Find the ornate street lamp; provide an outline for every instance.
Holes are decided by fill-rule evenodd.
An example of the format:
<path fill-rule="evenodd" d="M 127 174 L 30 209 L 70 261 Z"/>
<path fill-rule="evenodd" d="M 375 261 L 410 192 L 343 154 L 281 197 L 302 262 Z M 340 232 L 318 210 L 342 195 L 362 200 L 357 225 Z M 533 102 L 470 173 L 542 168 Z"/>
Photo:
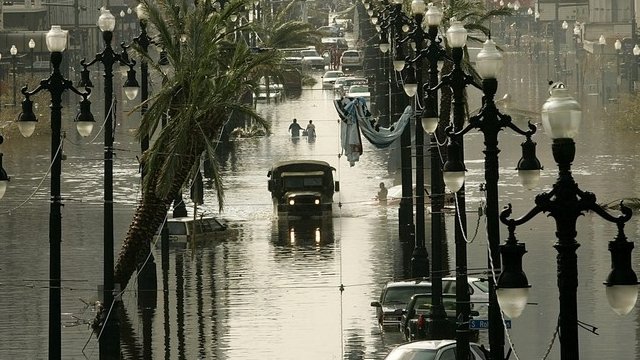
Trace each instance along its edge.
<path fill-rule="evenodd" d="M 93 117 L 90 111 L 90 103 L 88 99 L 91 90 L 87 88 L 85 93 L 80 92 L 73 86 L 71 81 L 64 78 L 60 70 L 62 59 L 62 52 L 66 49 L 67 41 L 67 31 L 63 31 L 60 26 L 53 25 L 46 36 L 47 49 L 51 52 L 50 59 L 53 71 L 47 79 L 42 80 L 35 90 L 29 92 L 25 86 L 21 91 L 25 98 L 22 103 L 22 112 L 18 118 L 19 129 L 23 136 L 28 137 L 34 132 L 36 117 L 33 111 L 33 105 L 30 97 L 44 90 L 49 91 L 51 98 L 51 192 L 49 234 L 50 256 L 49 307 L 49 340 L 48 355 L 50 359 L 61 359 L 61 243 L 62 237 L 61 214 L 62 201 L 60 188 L 61 182 L 62 148 L 62 140 L 63 136 L 61 131 L 62 109 L 62 95 L 64 91 L 70 90 L 83 98 L 80 104 L 80 113 L 76 118 L 76 122 L 79 133 L 84 136 L 88 135 L 93 126 Z"/>
<path fill-rule="evenodd" d="M 118 307 L 113 297 L 117 287 L 114 281 L 114 256 L 113 252 L 114 244 L 113 213 L 113 152 L 115 115 L 114 114 L 115 103 L 113 97 L 113 66 L 117 63 L 125 63 L 129 68 L 124 86 L 124 92 L 129 100 L 133 100 L 137 95 L 139 86 L 135 78 L 134 61 L 129 62 L 125 49 L 122 54 L 115 53 L 111 46 L 111 43 L 116 22 L 115 18 L 108 9 L 103 8 L 98 19 L 98 25 L 102 33 L 105 46 L 104 50 L 96 55 L 94 59 L 87 63 L 82 58 L 83 74 L 81 85 L 92 86 L 88 80 L 88 67 L 98 62 L 104 66 L 104 114 L 105 118 L 104 139 L 104 240 L 103 248 L 104 252 L 104 294 L 104 306 L 109 309 Z M 102 319 L 103 334 L 100 338 L 100 355 L 105 358 L 119 353 L 120 349 L 119 338 L 119 326 L 115 316 L 108 319 Z"/>
<path fill-rule="evenodd" d="M 519 316 L 527 302 L 528 290 L 530 286 L 522 269 L 522 256 L 526 251 L 523 244 L 518 242 L 514 235 L 516 227 L 526 223 L 540 213 L 546 213 L 555 220 L 557 241 L 554 246 L 558 252 L 557 261 L 557 271 L 560 307 L 559 318 L 559 326 L 562 360 L 579 360 L 577 302 L 578 272 L 576 249 L 581 245 L 576 241 L 577 233 L 577 219 L 590 210 L 605 220 L 617 224 L 618 233 L 614 240 L 609 242 L 612 262 L 612 269 L 605 282 L 608 301 L 615 312 L 620 315 L 628 314 L 636 303 L 638 291 L 638 279 L 631 266 L 631 252 L 634 246 L 625 236 L 624 227 L 631 217 L 632 210 L 622 204 L 620 207 L 622 215 L 614 217 L 597 204 L 595 194 L 580 189 L 572 176 L 571 165 L 575 157 L 575 143 L 573 139 L 577 134 L 581 119 L 581 110 L 579 105 L 569 94 L 568 90 L 560 82 L 551 86 L 551 95 L 544 104 L 542 110 L 542 123 L 546 133 L 553 139 L 552 152 L 559 169 L 558 177 L 551 191 L 537 195 L 534 208 L 518 219 L 510 219 L 512 210 L 510 203 L 500 215 L 501 221 L 508 227 L 509 235 L 507 242 L 501 246 L 502 259 L 505 265 L 498 280 L 498 299 L 505 314 L 511 317 Z"/>
<path fill-rule="evenodd" d="M 498 147 L 498 135 L 503 129 L 508 128 L 526 137 L 526 141 L 522 145 L 522 157 L 518 164 L 518 172 L 524 186 L 531 189 L 538 183 L 541 166 L 535 155 L 535 144 L 530 138 L 536 131 L 536 127 L 530 123 L 527 131 L 522 130 L 513 123 L 511 117 L 500 112 L 497 108 L 494 100 L 498 85 L 497 76 L 500 72 L 503 64 L 502 54 L 498 51 L 493 40 L 487 39 L 476 60 L 478 74 L 482 77 L 483 104 L 479 114 L 469 117 L 469 125 L 457 132 L 447 134 L 452 138 L 460 138 L 473 129 L 481 131 L 484 136 L 486 199 L 487 233 L 490 254 L 488 261 L 488 268 L 501 268 L 500 256 L 498 193 L 499 166 L 498 155 L 500 151 Z M 494 278 L 489 276 L 489 333 L 491 357 L 498 359 L 504 358 L 504 330 L 499 306 L 496 295 Z M 456 187 L 464 181 L 464 172 L 454 168 L 455 174 L 450 177 L 455 181 L 451 187 Z M 445 166 L 445 176 L 450 169 Z"/>

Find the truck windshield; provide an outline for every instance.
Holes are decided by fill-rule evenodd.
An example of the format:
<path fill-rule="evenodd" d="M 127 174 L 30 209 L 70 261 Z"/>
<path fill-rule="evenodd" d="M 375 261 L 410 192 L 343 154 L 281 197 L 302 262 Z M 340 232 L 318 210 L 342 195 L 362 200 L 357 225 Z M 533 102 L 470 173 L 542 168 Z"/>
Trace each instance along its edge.
<path fill-rule="evenodd" d="M 297 189 L 313 187 L 321 187 L 323 183 L 323 178 L 319 176 L 309 177 L 293 176 L 291 177 L 284 177 L 283 180 L 285 189 Z"/>

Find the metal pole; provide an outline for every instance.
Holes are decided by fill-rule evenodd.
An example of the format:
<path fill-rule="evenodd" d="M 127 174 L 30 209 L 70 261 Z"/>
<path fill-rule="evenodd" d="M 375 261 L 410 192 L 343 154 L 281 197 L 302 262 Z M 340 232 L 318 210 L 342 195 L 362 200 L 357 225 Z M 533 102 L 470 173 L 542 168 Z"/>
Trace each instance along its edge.
<path fill-rule="evenodd" d="M 630 0 L 631 24 L 631 37 L 633 45 L 638 44 L 637 24 L 635 4 L 635 0 Z M 633 94 L 635 90 L 635 83 L 638 79 L 638 70 L 636 62 L 636 56 L 632 53 L 631 55 L 634 59 L 631 65 L 631 69 L 629 85 L 629 93 Z"/>
<path fill-rule="evenodd" d="M 443 129 L 439 126 L 430 138 L 430 155 L 431 167 L 430 171 L 431 191 L 431 223 L 432 269 L 431 273 L 432 289 L 432 339 L 444 339 L 446 332 L 446 313 L 442 301 L 443 258 L 444 224 L 443 210 L 444 204 L 444 183 L 442 177 L 442 166 L 439 154 L 439 147 L 436 134 L 444 135 Z M 438 34 L 438 26 L 428 26 L 428 36 L 430 43 L 427 53 L 433 56 L 427 56 L 429 63 L 429 77 L 427 95 L 425 102 L 425 111 L 429 111 L 428 117 L 439 118 L 438 105 L 438 90 L 431 90 L 439 83 L 439 73 L 437 64 L 442 50 L 436 41 Z"/>
<path fill-rule="evenodd" d="M 413 277 L 424 277 L 429 276 L 429 260 L 425 245 L 425 211 L 424 156 L 424 130 L 418 113 L 414 110 L 415 132 L 416 164 L 416 205 L 415 228 L 415 241 L 414 248 L 411 260 L 411 269 Z M 413 39 L 416 45 L 416 53 L 420 54 L 422 44 L 424 40 L 424 34 L 422 30 L 423 14 L 415 14 L 416 31 Z M 418 55 L 415 66 L 417 88 L 416 99 L 422 99 L 424 96 L 422 84 L 422 56 Z"/>
<path fill-rule="evenodd" d="M 61 162 L 62 158 L 61 139 L 61 125 L 62 93 L 64 89 L 64 80 L 60 71 L 62 52 L 55 52 L 50 54 L 53 67 L 53 72 L 50 78 L 50 82 L 53 86 L 49 89 L 51 94 L 51 158 L 52 162 L 51 175 L 51 198 L 49 227 L 50 261 L 49 306 L 49 359 L 61 359 L 61 240 L 62 236 L 61 215 L 62 200 L 61 195 Z"/>
<path fill-rule="evenodd" d="M 455 193 L 456 201 L 456 213 L 454 222 L 455 226 L 456 262 L 456 293 L 457 313 L 460 317 L 456 335 L 456 351 L 458 359 L 467 359 L 469 356 L 469 351 L 470 332 L 469 327 L 470 305 L 470 295 L 468 291 L 467 266 L 467 245 L 465 237 L 467 232 L 467 228 L 465 204 L 465 186 L 463 185 L 458 192 Z M 452 55 L 454 63 L 454 67 L 451 73 L 451 88 L 453 92 L 453 121 L 454 131 L 458 131 L 463 128 L 465 120 L 465 75 L 461 67 L 463 52 L 463 48 L 452 48 Z M 459 159 L 464 162 L 464 146 L 462 136 L 458 136 L 456 140 L 459 145 Z"/>
<path fill-rule="evenodd" d="M 16 96 L 16 91 L 17 87 L 16 82 L 16 55 L 13 55 L 12 53 L 12 57 L 13 75 L 13 105 L 15 106 L 17 105 Z"/>

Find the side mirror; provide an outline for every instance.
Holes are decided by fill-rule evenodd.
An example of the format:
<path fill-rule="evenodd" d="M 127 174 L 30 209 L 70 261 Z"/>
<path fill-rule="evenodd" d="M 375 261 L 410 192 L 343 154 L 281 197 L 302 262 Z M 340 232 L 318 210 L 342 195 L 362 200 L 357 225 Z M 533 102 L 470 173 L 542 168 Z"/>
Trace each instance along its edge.
<path fill-rule="evenodd" d="M 339 181 L 335 181 L 334 190 L 335 192 L 339 192 L 340 190 L 340 186 Z"/>
<path fill-rule="evenodd" d="M 381 305 L 379 301 L 372 301 L 370 305 L 373 307 L 381 307 Z"/>

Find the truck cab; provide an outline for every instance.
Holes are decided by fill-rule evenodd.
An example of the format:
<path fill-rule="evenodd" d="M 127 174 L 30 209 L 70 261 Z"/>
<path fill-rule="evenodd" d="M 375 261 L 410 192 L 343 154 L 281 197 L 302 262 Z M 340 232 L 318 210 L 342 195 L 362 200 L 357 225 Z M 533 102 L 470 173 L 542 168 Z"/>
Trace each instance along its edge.
<path fill-rule="evenodd" d="M 277 161 L 267 173 L 268 178 L 268 189 L 271 193 L 274 208 L 279 218 L 295 219 L 300 218 L 320 218 L 332 215 L 333 193 L 339 191 L 339 181 L 334 181 L 333 173 L 336 169 L 324 161 L 308 160 Z"/>

